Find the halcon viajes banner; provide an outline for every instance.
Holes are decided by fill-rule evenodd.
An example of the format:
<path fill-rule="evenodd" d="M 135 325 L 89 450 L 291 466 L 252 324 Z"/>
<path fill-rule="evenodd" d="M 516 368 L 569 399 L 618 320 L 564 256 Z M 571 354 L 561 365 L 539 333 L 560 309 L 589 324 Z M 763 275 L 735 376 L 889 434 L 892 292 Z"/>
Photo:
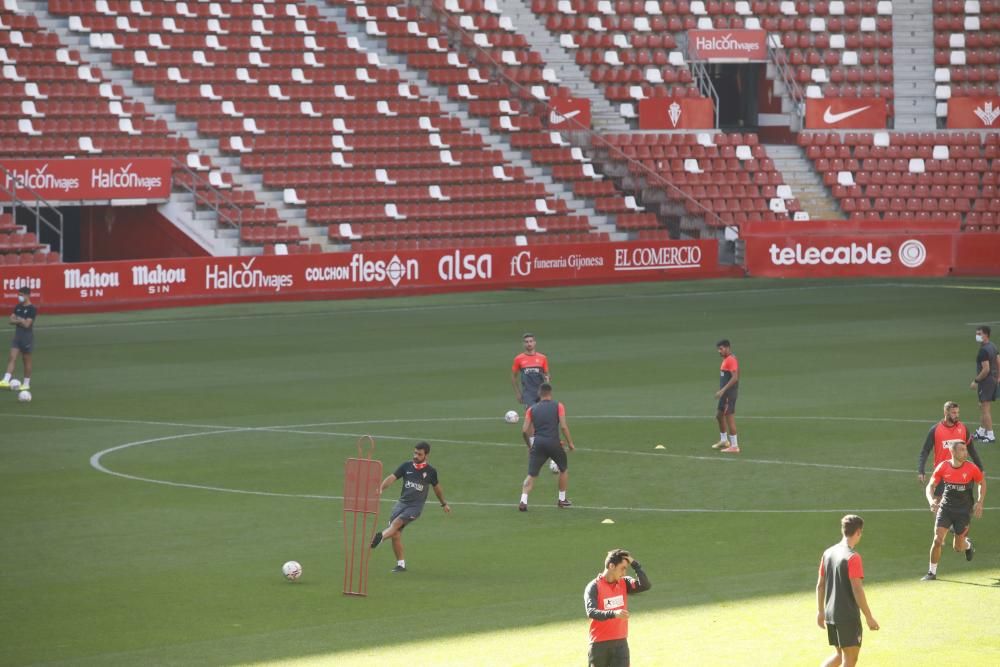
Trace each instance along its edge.
<path fill-rule="evenodd" d="M 692 59 L 720 62 L 767 61 L 767 50 L 766 46 L 767 32 L 763 30 L 735 29 L 731 30 L 721 30 L 717 29 L 701 30 L 687 31 L 689 54 Z"/>
<path fill-rule="evenodd" d="M 366 251 L 309 255 L 189 258 L 30 266 L 0 266 L 0 284 L 3 299 L 12 300 L 21 286 L 30 287 L 33 301 L 49 312 L 160 307 L 247 300 L 344 298 L 516 287 L 711 277 L 732 273 L 718 270 L 716 240 L 594 243 L 422 250 Z"/>
<path fill-rule="evenodd" d="M 166 201 L 169 197 L 171 188 L 171 163 L 170 159 L 146 158 L 135 159 L 113 158 L 83 158 L 79 159 L 0 160 L 4 188 L 0 188 L 0 201 L 9 201 L 13 190 L 19 199 L 33 201 L 35 195 L 51 202 L 70 201 L 87 201 L 102 202 L 120 200 Z"/>

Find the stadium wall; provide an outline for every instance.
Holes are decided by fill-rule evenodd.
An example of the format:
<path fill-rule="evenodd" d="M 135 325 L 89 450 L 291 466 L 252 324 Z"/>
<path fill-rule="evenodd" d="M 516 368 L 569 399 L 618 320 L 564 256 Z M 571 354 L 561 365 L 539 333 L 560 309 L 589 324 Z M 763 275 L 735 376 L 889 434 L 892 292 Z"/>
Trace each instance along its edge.
<path fill-rule="evenodd" d="M 0 266 L 0 285 L 5 299 L 12 299 L 18 287 L 29 286 L 34 300 L 47 312 L 107 311 L 252 301 L 360 298 L 474 290 L 743 276 L 742 267 L 719 267 L 717 240 L 613 242 L 609 243 L 551 244 L 524 246 L 358 252 L 280 256 L 176 258 L 30 266 Z"/>
<path fill-rule="evenodd" d="M 82 208 L 80 226 L 80 257 L 82 261 L 100 261 L 207 256 L 207 252 L 174 224 L 159 213 L 156 204 L 132 207 L 112 206 L 90 206 Z"/>
<path fill-rule="evenodd" d="M 873 223 L 836 221 L 828 224 L 821 223 L 807 232 L 795 230 L 795 223 L 779 223 L 759 226 L 753 233 L 744 235 L 746 269 L 749 276 L 790 278 L 885 277 L 938 277 L 951 275 L 974 276 L 1000 276 L 1000 233 L 961 233 L 947 229 L 948 223 L 919 223 L 903 221 L 895 224 L 883 222 Z"/>

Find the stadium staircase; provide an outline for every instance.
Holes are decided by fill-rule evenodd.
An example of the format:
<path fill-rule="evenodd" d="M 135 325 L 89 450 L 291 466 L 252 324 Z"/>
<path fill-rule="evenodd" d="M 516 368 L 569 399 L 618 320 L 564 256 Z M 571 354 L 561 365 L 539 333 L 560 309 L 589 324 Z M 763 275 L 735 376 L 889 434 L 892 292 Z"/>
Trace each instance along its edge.
<path fill-rule="evenodd" d="M 779 145 L 767 144 L 766 149 L 776 168 L 785 178 L 785 180 L 798 200 L 802 210 L 809 215 L 810 220 L 842 220 L 847 218 L 817 172 L 801 147 L 794 145 Z"/>
<path fill-rule="evenodd" d="M 50 14 L 46 11 L 48 3 L 35 0 L 18 0 L 19 6 L 33 14 L 41 26 L 60 37 L 60 42 L 79 52 L 85 61 L 99 68 L 110 83 L 121 88 L 127 97 L 144 105 L 145 109 L 163 120 L 171 134 L 185 139 L 192 152 L 200 156 L 184 163 L 197 170 L 202 162 L 201 155 L 217 167 L 212 176 L 219 183 L 235 183 L 255 194 L 255 198 L 275 211 L 280 219 L 294 223 L 296 215 L 284 206 L 280 193 L 262 189 L 260 175 L 244 173 L 239 167 L 239 159 L 222 154 L 218 149 L 218 142 L 198 134 L 196 122 L 179 118 L 173 105 L 157 101 L 153 87 L 137 84 L 129 68 L 117 65 L 113 62 L 111 53 L 92 47 L 89 32 L 75 32 L 70 29 L 68 17 Z M 253 255 L 263 249 L 251 247 L 240 251 L 239 231 L 225 224 L 215 210 L 197 207 L 193 192 L 182 190 L 171 193 L 171 201 L 159 207 L 159 212 L 214 256 L 236 255 L 238 251 Z M 304 238 L 321 234 L 323 230 L 311 230 L 299 227 Z"/>
<path fill-rule="evenodd" d="M 538 183 L 544 186 L 547 192 L 553 193 L 564 201 L 567 209 L 580 219 L 577 229 L 586 229 L 589 225 L 599 232 L 613 234 L 613 239 L 621 237 L 608 219 L 579 199 L 575 198 L 571 187 L 556 181 L 548 171 L 531 160 L 530 153 L 514 148 L 503 134 L 492 130 L 488 118 L 478 117 L 471 113 L 468 105 L 454 95 L 450 95 L 448 87 L 430 82 L 426 71 L 408 66 L 406 57 L 390 50 L 386 41 L 369 34 L 368 21 L 362 22 L 349 16 L 347 7 L 342 4 L 315 2 L 320 15 L 340 26 L 344 34 L 355 39 L 368 50 L 377 53 L 381 61 L 397 68 L 401 78 L 411 85 L 423 97 L 436 101 L 443 112 L 461 119 L 463 126 L 481 137 L 483 143 L 501 154 L 507 162 L 520 169 L 529 182 Z M 440 42 L 445 43 L 445 39 L 440 37 Z"/>
<path fill-rule="evenodd" d="M 364 26 L 365 37 L 383 41 L 390 52 L 406 55 L 406 63 L 436 94 L 458 103 L 469 116 L 481 118 L 481 128 L 489 127 L 495 137 L 490 140 L 507 154 L 544 170 L 536 177 L 559 195 L 570 217 L 560 224 L 577 219 L 592 236 L 573 240 L 622 240 L 635 231 L 660 228 L 661 224 L 634 199 L 617 190 L 613 182 L 597 171 L 590 158 L 562 132 L 546 130 L 550 111 L 544 102 L 561 90 L 569 92 L 558 76 L 498 4 L 476 0 L 438 0 L 421 6 L 427 14 L 414 14 L 415 8 L 403 2 L 356 4 L 343 0 L 329 1 L 336 13 L 326 15 L 342 23 L 344 19 Z M 541 235 L 532 237 L 539 242 L 571 239 Z M 412 18 L 431 19 L 411 28 Z M 552 220 L 539 218 L 531 224 L 546 225 Z M 417 30 L 430 32 L 417 38 L 411 37 Z"/>
<path fill-rule="evenodd" d="M 933 33 L 933 14 L 927 11 L 927 0 L 895 0 L 893 4 L 893 75 L 895 84 L 894 129 L 902 131 L 929 131 L 937 128 L 934 82 L 934 45 L 927 37 Z"/>
<path fill-rule="evenodd" d="M 574 96 L 588 99 L 591 105 L 592 127 L 597 132 L 623 132 L 629 129 L 627 124 L 619 113 L 608 101 L 598 87 L 594 85 L 575 61 L 575 56 L 562 46 L 559 41 L 531 9 L 529 0 L 495 0 L 498 6 L 504 14 L 512 18 L 515 28 L 529 39 L 532 49 L 541 54 L 546 64 L 553 68 L 563 84 L 572 90 Z"/>

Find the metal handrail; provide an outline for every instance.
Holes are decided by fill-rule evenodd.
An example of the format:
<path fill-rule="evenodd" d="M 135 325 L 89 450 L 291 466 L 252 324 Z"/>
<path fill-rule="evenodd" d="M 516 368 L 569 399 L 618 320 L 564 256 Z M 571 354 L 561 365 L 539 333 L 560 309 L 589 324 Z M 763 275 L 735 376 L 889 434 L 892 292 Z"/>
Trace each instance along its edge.
<path fill-rule="evenodd" d="M 711 78 L 703 61 L 690 60 L 689 65 L 693 78 L 702 94 L 712 100 L 715 114 L 715 127 L 719 128 L 720 108 L 719 110 L 720 103 L 718 93 L 712 82 Z"/>
<path fill-rule="evenodd" d="M 200 174 L 189 167 L 175 157 L 171 159 L 174 169 L 179 168 L 189 177 L 188 181 L 174 183 L 193 195 L 195 202 L 195 212 L 200 201 L 208 207 L 215 211 L 217 219 L 220 224 L 226 224 L 237 230 L 237 256 L 241 256 L 244 243 L 242 237 L 242 208 L 236 205 L 235 201 L 211 184 Z M 224 210 L 225 205 L 237 213 L 235 217 Z M 218 238 L 218 226 L 215 231 L 216 238 Z"/>
<path fill-rule="evenodd" d="M 793 103 L 793 111 L 801 122 L 805 115 L 805 96 L 801 87 L 795 79 L 794 75 L 784 58 L 778 56 L 784 54 L 784 50 L 775 48 L 769 35 L 767 42 L 767 51 L 769 60 L 775 67 Z"/>
<path fill-rule="evenodd" d="M 45 199 L 31 187 L 23 185 L 7 168 L 0 165 L 0 171 L 2 171 L 3 181 L 0 188 L 11 197 L 10 201 L 13 212 L 17 210 L 19 204 L 25 210 L 31 212 L 31 204 L 26 205 L 24 199 L 18 196 L 18 191 L 28 192 L 33 200 L 36 238 L 41 242 L 40 232 L 43 225 L 55 233 L 59 240 L 59 257 L 62 262 L 64 258 L 64 217 L 61 211 Z M 57 219 L 55 224 L 47 219 L 44 214 L 45 210 L 53 212 Z M 13 187 L 7 186 L 8 181 Z"/>
<path fill-rule="evenodd" d="M 599 134 L 589 127 L 585 127 L 574 119 L 568 119 L 566 124 L 575 126 L 574 131 L 586 133 L 592 145 L 599 144 L 624 162 L 636 164 L 638 168 L 650 182 L 662 188 L 670 194 L 675 194 L 672 198 L 690 202 L 708 219 L 712 220 L 719 226 L 727 226 L 717 213 L 709 209 L 695 199 L 688 193 L 661 175 L 640 162 L 630 158 Z M 427 2 L 423 6 L 425 13 L 440 24 L 443 24 L 446 30 L 455 32 L 466 38 L 451 46 L 456 49 L 468 49 L 483 55 L 492 66 L 493 75 L 519 92 L 527 91 L 529 95 L 526 99 L 534 101 L 525 103 L 533 113 L 536 106 L 544 109 L 546 116 L 556 110 L 547 103 L 530 95 L 530 90 L 510 77 L 503 71 L 504 65 L 496 60 L 491 54 L 475 44 L 473 36 L 463 29 L 450 15 L 438 13 L 431 3 Z M 718 126 L 718 98 L 716 93 L 715 99 L 716 115 L 716 129 Z"/>

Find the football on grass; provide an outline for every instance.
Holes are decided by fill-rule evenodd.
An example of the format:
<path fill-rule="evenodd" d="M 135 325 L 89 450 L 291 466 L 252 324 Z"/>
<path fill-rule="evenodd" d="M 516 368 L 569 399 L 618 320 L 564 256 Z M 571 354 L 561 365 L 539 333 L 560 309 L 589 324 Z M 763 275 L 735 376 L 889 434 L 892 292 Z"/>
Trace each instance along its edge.
<path fill-rule="evenodd" d="M 505 422 L 511 424 L 517 423 L 519 419 L 519 416 L 517 412 L 513 410 L 506 411 L 504 418 Z"/>
<path fill-rule="evenodd" d="M 32 399 L 32 394 L 27 390 L 22 390 L 18 395 L 18 400 L 21 402 L 30 402 Z"/>
<path fill-rule="evenodd" d="M 20 380 L 14 379 L 10 379 L 9 386 L 10 390 L 14 392 L 18 392 L 21 386 Z"/>
<path fill-rule="evenodd" d="M 282 572 L 286 579 L 290 581 L 296 581 L 302 576 L 302 566 L 296 561 L 287 561 L 282 567 Z"/>

